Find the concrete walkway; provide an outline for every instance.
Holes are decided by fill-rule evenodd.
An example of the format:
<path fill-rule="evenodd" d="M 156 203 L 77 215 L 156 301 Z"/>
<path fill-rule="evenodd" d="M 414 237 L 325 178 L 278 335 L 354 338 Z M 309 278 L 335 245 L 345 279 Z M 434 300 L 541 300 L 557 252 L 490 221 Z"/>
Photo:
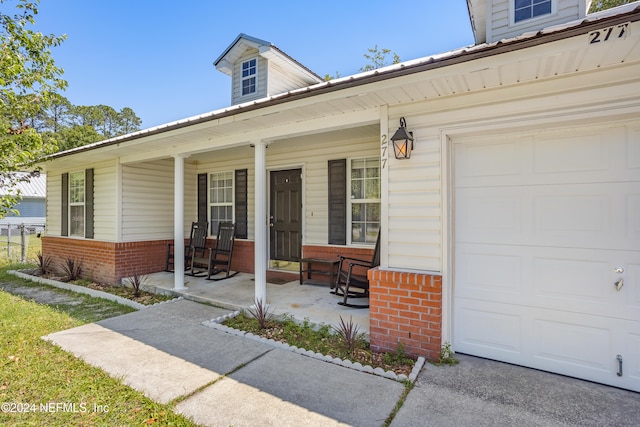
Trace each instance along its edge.
<path fill-rule="evenodd" d="M 177 402 L 177 411 L 206 426 L 327 426 L 338 425 L 375 426 L 383 424 L 404 392 L 404 385 L 396 381 L 346 368 L 206 327 L 201 323 L 226 314 L 230 311 L 186 300 L 181 300 L 151 307 L 140 311 L 48 335 L 46 339 L 116 377 L 158 402 Z"/>
<path fill-rule="evenodd" d="M 336 425 L 381 426 L 389 416 L 406 388 L 399 382 L 328 363 L 211 328 L 202 324 L 230 311 L 185 300 L 155 306 L 133 313 L 49 335 L 44 338 L 109 373 L 158 402 L 174 402 L 178 411 L 204 426 L 332 426 Z M 438 367 L 427 364 L 391 425 L 395 427 L 414 426 L 627 426 L 638 425 L 640 418 L 640 394 L 533 370 L 458 354 L 460 364 L 453 367 Z"/>

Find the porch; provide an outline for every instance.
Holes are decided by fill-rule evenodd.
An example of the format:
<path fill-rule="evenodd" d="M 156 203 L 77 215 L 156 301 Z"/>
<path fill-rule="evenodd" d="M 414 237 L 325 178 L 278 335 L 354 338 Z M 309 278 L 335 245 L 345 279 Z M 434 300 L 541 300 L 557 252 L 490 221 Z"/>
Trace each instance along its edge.
<path fill-rule="evenodd" d="M 369 309 L 355 309 L 336 304 L 343 299 L 330 293 L 329 285 L 300 285 L 298 280 L 286 281 L 281 279 L 273 280 L 268 279 L 266 285 L 266 298 L 268 303 L 272 305 L 275 314 L 289 314 L 299 321 L 307 319 L 312 323 L 317 324 L 339 325 L 341 316 L 347 323 L 351 317 L 354 323 L 358 325 L 360 332 L 369 335 L 370 329 Z M 234 310 L 243 310 L 254 304 L 255 291 L 254 274 L 242 273 L 230 278 L 220 281 L 211 281 L 203 278 L 184 275 L 184 283 L 187 289 L 174 290 L 174 274 L 167 272 L 160 272 L 147 275 L 145 288 L 155 288 L 157 292 L 169 293 L 192 300 Z M 362 303 L 369 301 L 362 298 Z"/>

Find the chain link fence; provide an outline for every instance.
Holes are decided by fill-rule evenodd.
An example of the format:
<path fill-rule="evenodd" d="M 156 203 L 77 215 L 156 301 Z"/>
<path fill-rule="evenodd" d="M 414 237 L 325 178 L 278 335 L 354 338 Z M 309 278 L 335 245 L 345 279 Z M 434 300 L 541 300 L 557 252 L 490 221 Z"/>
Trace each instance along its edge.
<path fill-rule="evenodd" d="M 29 224 L 22 223 L 18 224 L 0 224 L 0 257 L 25 263 L 29 261 L 29 249 L 39 249 L 33 247 L 34 245 L 41 246 L 39 239 L 40 235 L 44 230 L 44 224 Z"/>

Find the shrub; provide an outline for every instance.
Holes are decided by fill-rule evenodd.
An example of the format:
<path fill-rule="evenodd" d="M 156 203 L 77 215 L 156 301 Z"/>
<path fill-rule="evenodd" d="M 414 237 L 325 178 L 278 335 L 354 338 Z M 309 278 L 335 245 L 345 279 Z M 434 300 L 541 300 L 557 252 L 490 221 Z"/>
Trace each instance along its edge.
<path fill-rule="evenodd" d="M 125 284 L 129 285 L 133 288 L 134 292 L 134 297 L 139 297 L 140 295 L 141 288 L 147 280 L 147 276 L 138 274 L 136 271 L 130 278 L 127 278 Z"/>
<path fill-rule="evenodd" d="M 361 346 L 364 341 L 364 334 L 359 333 L 359 326 L 353 323 L 352 318 L 346 323 L 340 315 L 340 325 L 333 328 L 336 332 L 345 351 L 346 351 L 351 355 Z"/>
<path fill-rule="evenodd" d="M 82 273 L 82 269 L 81 262 L 78 262 L 72 258 L 67 258 L 63 264 L 62 262 L 61 269 L 67 281 L 74 281 L 79 279 Z"/>
<path fill-rule="evenodd" d="M 261 329 L 265 329 L 269 327 L 272 322 L 274 315 L 273 310 L 262 300 L 254 299 L 254 308 L 249 308 L 248 310 L 251 315 L 256 319 Z"/>
<path fill-rule="evenodd" d="M 39 274 L 43 276 L 44 276 L 48 275 L 51 271 L 52 269 L 51 264 L 52 266 L 52 261 L 51 257 L 47 256 L 45 256 L 40 252 L 37 253 L 38 262 L 38 266 Z"/>

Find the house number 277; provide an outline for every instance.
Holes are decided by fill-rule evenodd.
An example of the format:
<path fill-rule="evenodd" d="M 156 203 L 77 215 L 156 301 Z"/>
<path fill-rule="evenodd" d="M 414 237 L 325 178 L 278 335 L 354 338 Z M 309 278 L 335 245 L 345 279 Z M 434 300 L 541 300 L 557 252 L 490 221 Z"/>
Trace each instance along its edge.
<path fill-rule="evenodd" d="M 606 42 L 611 40 L 625 38 L 628 32 L 629 22 L 613 26 L 590 32 L 589 35 L 589 44 L 594 44 Z"/>
<path fill-rule="evenodd" d="M 387 160 L 387 151 L 388 145 L 387 140 L 387 136 L 388 135 L 384 134 L 381 137 L 381 163 L 382 169 L 385 169 Z"/>

